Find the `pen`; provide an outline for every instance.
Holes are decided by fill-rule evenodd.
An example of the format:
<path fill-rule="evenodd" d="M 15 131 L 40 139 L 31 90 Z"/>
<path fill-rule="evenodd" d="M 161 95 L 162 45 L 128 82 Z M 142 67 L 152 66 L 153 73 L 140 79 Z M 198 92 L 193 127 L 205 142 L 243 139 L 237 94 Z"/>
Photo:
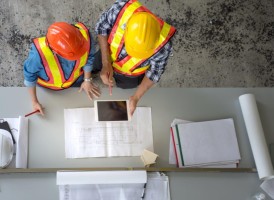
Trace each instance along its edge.
<path fill-rule="evenodd" d="M 112 95 L 112 88 L 109 82 L 109 95 Z M 109 71 L 108 74 L 108 80 L 110 76 L 110 75 Z"/>
<path fill-rule="evenodd" d="M 141 198 L 142 199 L 146 198 L 145 197 L 146 183 L 145 183 L 143 188 L 143 192 Z"/>
<path fill-rule="evenodd" d="M 41 111 L 38 110 L 34 111 L 25 115 L 25 117 L 27 117 L 33 114 L 40 112 Z"/>

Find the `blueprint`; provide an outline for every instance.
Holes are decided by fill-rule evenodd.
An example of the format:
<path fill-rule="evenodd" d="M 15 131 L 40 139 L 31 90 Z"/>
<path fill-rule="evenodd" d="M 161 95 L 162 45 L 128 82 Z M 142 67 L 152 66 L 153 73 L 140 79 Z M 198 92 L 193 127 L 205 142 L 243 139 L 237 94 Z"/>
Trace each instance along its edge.
<path fill-rule="evenodd" d="M 66 109 L 64 110 L 65 132 L 65 146 L 66 158 L 102 157 L 123 156 L 140 156 L 145 148 L 146 149 L 153 152 L 153 138 L 151 116 L 151 107 L 138 107 L 132 117 L 131 121 L 121 122 L 95 122 L 95 113 L 94 108 L 86 108 Z"/>

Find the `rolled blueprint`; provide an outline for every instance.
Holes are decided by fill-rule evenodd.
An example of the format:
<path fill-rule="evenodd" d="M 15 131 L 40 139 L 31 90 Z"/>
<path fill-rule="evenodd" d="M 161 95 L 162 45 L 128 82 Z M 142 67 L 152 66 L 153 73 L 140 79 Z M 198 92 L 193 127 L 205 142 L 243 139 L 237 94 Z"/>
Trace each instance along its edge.
<path fill-rule="evenodd" d="M 258 173 L 260 179 L 269 179 L 274 177 L 274 173 L 273 168 L 270 157 L 265 138 L 259 114 L 256 103 L 255 96 L 252 94 L 244 94 L 239 97 L 240 104 L 248 135 L 256 166 Z"/>
<path fill-rule="evenodd" d="M 136 170 L 138 171 L 58 171 L 57 174 L 57 185 L 65 185 L 86 184 L 123 184 L 142 183 L 146 183 L 147 181 L 147 175 L 146 171 L 141 171 Z"/>

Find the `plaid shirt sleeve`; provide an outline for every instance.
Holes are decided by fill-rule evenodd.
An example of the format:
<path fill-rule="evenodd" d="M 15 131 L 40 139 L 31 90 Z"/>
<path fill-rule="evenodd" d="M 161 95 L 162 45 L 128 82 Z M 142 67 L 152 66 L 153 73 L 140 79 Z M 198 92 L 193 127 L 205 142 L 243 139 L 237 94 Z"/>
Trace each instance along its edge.
<path fill-rule="evenodd" d="M 96 24 L 95 31 L 97 35 L 102 35 L 106 36 L 109 35 L 115 22 L 118 15 L 120 11 L 127 2 L 129 0 L 117 0 L 113 5 L 113 6 L 101 14 L 101 15 L 97 23 Z"/>
<path fill-rule="evenodd" d="M 163 47 L 163 48 L 148 60 L 148 62 L 143 63 L 142 66 L 150 65 L 150 67 L 146 72 L 146 77 L 147 77 L 152 81 L 155 83 L 159 82 L 160 79 L 162 74 L 164 73 L 166 65 L 167 65 L 167 61 L 170 55 L 172 49 L 172 45 L 170 41 Z"/>

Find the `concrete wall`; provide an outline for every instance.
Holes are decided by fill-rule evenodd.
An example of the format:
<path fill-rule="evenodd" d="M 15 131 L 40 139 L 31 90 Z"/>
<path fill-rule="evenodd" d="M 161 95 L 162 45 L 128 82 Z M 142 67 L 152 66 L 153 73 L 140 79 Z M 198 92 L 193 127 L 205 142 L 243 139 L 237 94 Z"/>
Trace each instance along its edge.
<path fill-rule="evenodd" d="M 163 87 L 262 87 L 274 86 L 274 53 L 273 49 L 274 43 L 274 0 L 179 0 L 175 1 L 169 0 L 141 0 L 141 2 L 159 16 L 177 28 L 177 33 L 173 40 L 174 48 L 173 57 L 170 57 L 166 70 L 158 86 Z M 31 39 L 45 34 L 48 26 L 55 21 L 66 21 L 70 23 L 81 21 L 91 28 L 93 33 L 95 24 L 101 12 L 110 7 L 114 1 L 100 0 L 25 0 L 0 0 L 0 18 L 1 22 L 0 31 L 0 86 L 23 86 L 23 80 L 22 65 L 28 54 Z"/>

